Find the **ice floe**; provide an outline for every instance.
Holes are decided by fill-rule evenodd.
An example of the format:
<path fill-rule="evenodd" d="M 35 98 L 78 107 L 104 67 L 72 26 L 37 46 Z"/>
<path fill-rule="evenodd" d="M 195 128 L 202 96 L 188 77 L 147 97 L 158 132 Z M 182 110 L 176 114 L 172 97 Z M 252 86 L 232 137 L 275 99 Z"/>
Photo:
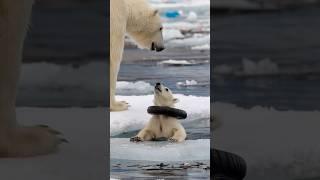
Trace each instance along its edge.
<path fill-rule="evenodd" d="M 175 66 L 183 66 L 194 65 L 206 63 L 209 63 L 209 61 L 203 61 L 187 60 L 178 60 L 171 59 L 167 60 L 161 61 L 156 64 L 160 65 Z"/>
<path fill-rule="evenodd" d="M 128 111 L 116 112 L 110 112 L 110 134 L 113 136 L 124 132 L 128 132 L 132 131 L 139 130 L 144 127 L 144 126 L 150 119 L 151 115 L 147 113 L 147 108 L 153 104 L 153 95 L 148 95 L 144 96 L 117 96 L 116 98 L 119 100 L 124 100 L 128 102 L 131 106 Z M 192 123 L 196 121 L 201 121 L 206 118 L 209 122 L 210 114 L 210 97 L 205 97 L 189 96 L 178 94 L 174 96 L 179 99 L 179 103 L 177 103 L 176 107 L 185 110 L 188 114 L 188 118 L 180 122 L 183 124 L 187 124 Z"/>
<path fill-rule="evenodd" d="M 149 83 L 142 81 L 132 82 L 122 81 L 118 81 L 116 87 L 117 94 L 121 95 L 122 94 L 140 95 L 147 94 L 152 94 L 154 89 L 154 87 Z"/>
<path fill-rule="evenodd" d="M 139 160 L 152 161 L 160 161 L 164 162 L 177 161 L 185 161 L 206 160 L 210 160 L 210 140 L 208 139 L 188 140 L 181 143 L 171 143 L 167 141 L 154 141 L 142 142 L 138 143 L 130 142 L 128 138 L 111 138 L 110 143 L 110 158 L 113 159 Z"/>

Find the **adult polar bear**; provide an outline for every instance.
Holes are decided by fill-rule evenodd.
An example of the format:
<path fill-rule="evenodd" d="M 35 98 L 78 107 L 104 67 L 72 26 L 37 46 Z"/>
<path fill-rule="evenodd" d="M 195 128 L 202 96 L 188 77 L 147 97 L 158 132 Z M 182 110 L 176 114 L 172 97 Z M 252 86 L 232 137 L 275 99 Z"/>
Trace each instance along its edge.
<path fill-rule="evenodd" d="M 46 126 L 41 126 L 27 127 L 18 125 L 16 121 L 15 103 L 16 99 L 17 84 L 19 77 L 22 55 L 23 44 L 32 8 L 33 0 L 0 0 L 0 157 L 22 157 L 46 154 L 56 151 L 60 143 L 65 140 L 56 136 L 58 132 Z M 157 11 L 152 10 L 144 0 L 111 0 L 111 6 L 112 11 L 111 16 L 111 34 L 112 32 L 111 41 L 111 91 L 111 110 L 126 110 L 127 104 L 120 102 L 116 102 L 114 98 L 115 92 L 115 85 L 120 64 L 124 43 L 124 35 L 127 29 L 128 34 L 139 43 L 141 47 L 149 48 L 158 51 L 163 49 L 160 18 L 158 16 Z"/>
<path fill-rule="evenodd" d="M 146 0 L 111 0 L 110 3 L 110 72 L 110 111 L 122 111 L 128 109 L 128 104 L 124 101 L 116 101 L 115 96 L 115 92 L 117 79 L 123 52 L 125 35 L 127 34 L 137 43 L 140 48 L 144 48 L 152 50 L 160 51 L 164 49 L 162 33 L 162 26 L 160 17 L 157 10 L 151 8 Z"/>
<path fill-rule="evenodd" d="M 39 126 L 29 127 L 19 126 L 16 121 L 15 103 L 16 97 L 17 84 L 20 70 L 21 60 L 24 38 L 26 34 L 27 27 L 31 12 L 33 0 L 0 0 L 0 157 L 22 157 L 46 154 L 56 151 L 59 145 L 63 140 L 56 136 L 58 132 L 46 126 Z"/>

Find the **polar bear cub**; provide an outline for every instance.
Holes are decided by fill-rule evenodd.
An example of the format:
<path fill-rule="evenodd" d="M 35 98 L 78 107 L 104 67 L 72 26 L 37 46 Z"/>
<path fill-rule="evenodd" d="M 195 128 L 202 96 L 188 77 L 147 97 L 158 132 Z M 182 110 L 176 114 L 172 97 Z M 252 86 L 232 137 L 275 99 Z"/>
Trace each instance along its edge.
<path fill-rule="evenodd" d="M 134 142 L 142 141 L 146 141 L 153 140 L 159 138 L 168 138 L 169 141 L 174 142 L 181 142 L 185 140 L 187 135 L 185 130 L 183 126 L 179 122 L 176 118 L 163 115 L 153 115 L 146 126 L 137 134 L 137 136 L 131 138 L 130 141 L 136 141 Z M 177 103 L 178 99 L 173 97 L 171 90 L 160 83 L 156 83 L 154 90 L 154 106 L 163 106 L 174 107 L 175 103 Z"/>

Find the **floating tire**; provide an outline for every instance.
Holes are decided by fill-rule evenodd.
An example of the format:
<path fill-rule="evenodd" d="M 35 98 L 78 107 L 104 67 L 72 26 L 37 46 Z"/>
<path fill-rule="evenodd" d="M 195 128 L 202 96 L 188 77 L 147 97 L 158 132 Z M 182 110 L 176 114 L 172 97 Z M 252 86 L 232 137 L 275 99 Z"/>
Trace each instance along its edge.
<path fill-rule="evenodd" d="M 214 180 L 243 180 L 246 175 L 246 163 L 243 158 L 235 154 L 223 151 L 214 149 L 214 150 L 210 152 L 213 152 L 213 168 Z"/>
<path fill-rule="evenodd" d="M 148 107 L 147 111 L 149 114 L 158 115 L 164 115 L 172 117 L 179 119 L 186 119 L 187 117 L 187 113 L 183 110 L 175 108 L 168 107 L 162 106 L 151 106 L 149 107 Z"/>

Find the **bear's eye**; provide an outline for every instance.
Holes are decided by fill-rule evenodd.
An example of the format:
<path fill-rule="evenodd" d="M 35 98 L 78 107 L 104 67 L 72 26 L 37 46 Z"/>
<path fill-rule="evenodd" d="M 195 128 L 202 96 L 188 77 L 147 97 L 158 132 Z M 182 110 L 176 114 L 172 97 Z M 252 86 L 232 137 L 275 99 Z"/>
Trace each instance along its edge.
<path fill-rule="evenodd" d="M 163 29 L 163 27 L 160 27 L 160 31 L 164 30 Z"/>
<path fill-rule="evenodd" d="M 168 91 L 168 88 L 164 89 L 167 91 Z"/>

